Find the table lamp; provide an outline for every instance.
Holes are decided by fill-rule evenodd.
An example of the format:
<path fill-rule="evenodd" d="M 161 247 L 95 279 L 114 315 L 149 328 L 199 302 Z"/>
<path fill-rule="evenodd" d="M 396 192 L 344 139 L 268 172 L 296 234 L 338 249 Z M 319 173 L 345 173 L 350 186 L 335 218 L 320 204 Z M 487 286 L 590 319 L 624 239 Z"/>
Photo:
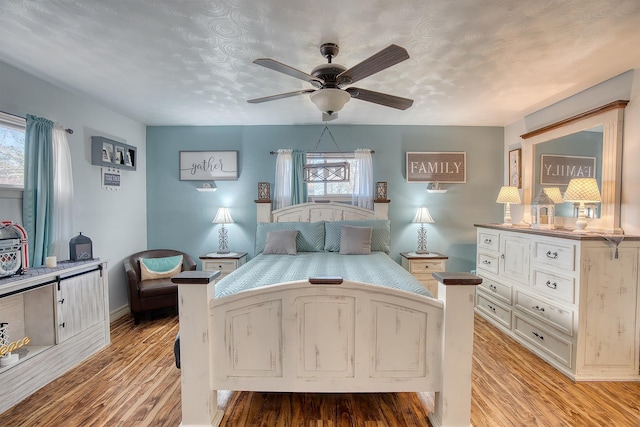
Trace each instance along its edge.
<path fill-rule="evenodd" d="M 415 252 L 418 254 L 428 254 L 427 245 L 426 247 L 427 239 L 427 235 L 426 230 L 424 227 L 424 223 L 435 223 L 429 212 L 428 208 L 424 207 L 419 207 L 412 223 L 420 223 L 421 225 L 418 231 L 418 247 Z"/>
<path fill-rule="evenodd" d="M 222 207 L 218 209 L 215 217 L 211 223 L 217 224 L 221 224 L 221 227 L 219 231 L 219 250 L 216 252 L 219 254 L 226 254 L 230 253 L 228 246 L 228 240 L 227 231 L 224 226 L 224 224 L 229 224 L 234 222 L 229 212 L 228 208 Z"/>
<path fill-rule="evenodd" d="M 576 228 L 573 232 L 580 233 L 585 233 L 587 223 L 585 213 L 585 203 L 597 203 L 601 202 L 601 198 L 596 179 L 594 178 L 573 178 L 570 181 L 564 196 L 564 202 L 570 202 L 579 203 L 578 218 L 576 222 Z"/>
<path fill-rule="evenodd" d="M 508 227 L 512 226 L 511 216 L 510 211 L 510 204 L 520 204 L 521 202 L 519 192 L 517 187 L 513 186 L 503 186 L 500 190 L 499 194 L 496 200 L 497 203 L 501 203 L 505 204 L 504 213 L 504 221 L 502 226 Z"/>

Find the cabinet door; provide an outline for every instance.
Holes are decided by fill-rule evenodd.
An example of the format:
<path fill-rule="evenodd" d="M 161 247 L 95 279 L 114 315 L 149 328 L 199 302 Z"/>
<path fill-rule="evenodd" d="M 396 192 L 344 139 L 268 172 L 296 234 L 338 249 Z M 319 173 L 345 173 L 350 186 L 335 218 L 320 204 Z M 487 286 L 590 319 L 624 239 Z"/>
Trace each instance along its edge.
<path fill-rule="evenodd" d="M 527 286 L 529 282 L 530 258 L 530 239 L 508 235 L 501 236 L 501 246 L 502 250 L 500 258 L 500 275 L 509 279 L 515 280 Z"/>
<path fill-rule="evenodd" d="M 61 342 L 81 332 L 103 320 L 105 315 L 104 296 L 102 285 L 103 281 L 99 271 L 93 271 L 81 275 L 61 280 L 57 294 L 57 320 L 58 342 Z"/>

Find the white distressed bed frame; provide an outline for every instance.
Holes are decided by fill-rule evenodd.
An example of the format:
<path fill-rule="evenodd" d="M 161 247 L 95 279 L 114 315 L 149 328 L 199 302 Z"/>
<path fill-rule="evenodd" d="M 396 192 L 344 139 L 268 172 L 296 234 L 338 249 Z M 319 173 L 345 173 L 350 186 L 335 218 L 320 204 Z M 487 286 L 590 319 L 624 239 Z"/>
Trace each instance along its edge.
<path fill-rule="evenodd" d="M 312 285 L 307 280 L 273 285 L 214 300 L 214 282 L 207 284 L 179 283 L 179 298 L 182 390 L 182 426 L 219 426 L 224 412 L 217 408 L 217 390 L 273 391 L 278 392 L 404 392 L 435 391 L 435 410 L 428 415 L 434 426 L 470 426 L 474 285 L 439 283 L 439 300 L 370 284 L 346 281 L 339 285 Z M 269 203 L 258 203 L 258 222 L 308 221 L 387 218 L 387 204 L 377 204 L 375 211 L 335 203 L 312 203 L 293 206 L 271 212 Z"/>

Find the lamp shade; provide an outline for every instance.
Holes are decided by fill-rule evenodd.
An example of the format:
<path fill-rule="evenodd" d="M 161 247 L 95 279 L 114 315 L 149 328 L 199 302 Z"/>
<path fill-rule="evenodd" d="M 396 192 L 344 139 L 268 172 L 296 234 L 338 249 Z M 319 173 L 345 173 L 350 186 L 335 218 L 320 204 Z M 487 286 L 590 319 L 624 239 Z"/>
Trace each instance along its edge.
<path fill-rule="evenodd" d="M 419 207 L 421 208 L 418 208 L 417 212 L 412 222 L 415 223 L 422 223 L 420 224 L 429 223 L 435 223 L 429 212 L 428 208 L 424 207 Z"/>
<path fill-rule="evenodd" d="M 222 208 L 219 208 L 213 221 L 212 222 L 216 224 L 225 224 L 234 223 L 234 222 L 229 212 L 229 209 L 225 207 L 220 207 Z"/>
<path fill-rule="evenodd" d="M 551 200 L 556 204 L 563 203 L 564 201 L 559 187 L 544 187 L 544 191 Z"/>
<path fill-rule="evenodd" d="M 601 202 L 601 198 L 596 179 L 594 178 L 575 178 L 570 181 L 564 196 L 564 202 L 581 202 L 590 203 Z"/>
<path fill-rule="evenodd" d="M 503 186 L 500 190 L 499 194 L 496 200 L 497 203 L 503 203 L 520 204 L 521 202 L 520 195 L 517 187 L 513 186 Z"/>
<path fill-rule="evenodd" d="M 331 114 L 331 113 L 340 111 L 351 98 L 350 94 L 344 90 L 331 88 L 324 89 L 321 89 L 311 93 L 310 96 L 311 101 L 315 104 L 320 111 Z"/>

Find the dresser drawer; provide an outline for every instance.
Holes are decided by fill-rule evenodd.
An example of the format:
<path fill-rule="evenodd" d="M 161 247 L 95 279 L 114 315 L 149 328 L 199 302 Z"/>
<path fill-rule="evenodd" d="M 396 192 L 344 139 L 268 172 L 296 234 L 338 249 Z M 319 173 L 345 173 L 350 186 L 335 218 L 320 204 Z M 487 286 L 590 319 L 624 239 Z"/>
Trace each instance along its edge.
<path fill-rule="evenodd" d="M 566 277 L 534 269 L 533 276 L 534 274 L 533 288 L 551 299 L 564 301 L 573 304 L 575 303 L 575 279 L 570 277 Z"/>
<path fill-rule="evenodd" d="M 499 270 L 499 259 L 497 254 L 490 254 L 478 252 L 478 256 L 477 269 L 485 271 L 495 275 L 497 275 Z"/>
<path fill-rule="evenodd" d="M 488 297 L 481 288 L 478 288 L 476 294 L 476 308 L 486 314 L 506 328 L 511 330 L 511 310 L 498 304 Z"/>
<path fill-rule="evenodd" d="M 494 298 L 511 306 L 512 300 L 512 288 L 511 286 L 500 283 L 488 278 L 482 277 L 483 281 L 478 287 L 483 289 L 486 293 L 491 295 Z"/>
<path fill-rule="evenodd" d="M 547 302 L 523 292 L 516 291 L 515 296 L 515 307 L 525 312 L 533 317 L 548 323 L 552 326 L 556 328 L 561 332 L 571 336 L 574 331 L 574 311 Z"/>
<path fill-rule="evenodd" d="M 534 263 L 537 263 L 552 266 L 559 269 L 571 271 L 575 271 L 575 258 L 576 248 L 575 244 L 569 244 L 565 245 L 553 243 L 539 242 L 534 242 Z"/>
<path fill-rule="evenodd" d="M 498 232 L 490 231 L 486 230 L 478 231 L 477 238 L 477 244 L 478 248 L 483 248 L 492 251 L 498 252 L 500 248 L 499 247 L 499 243 L 500 241 Z"/>
<path fill-rule="evenodd" d="M 223 274 L 227 274 L 233 271 L 237 268 L 237 260 L 202 260 L 202 269 L 205 271 L 214 271 L 219 270 Z"/>
<path fill-rule="evenodd" d="M 527 342 L 540 349 L 564 365 L 570 368 L 572 367 L 572 355 L 573 347 L 572 343 L 553 334 L 548 330 L 515 314 L 514 317 L 514 332 Z"/>
<path fill-rule="evenodd" d="M 411 274 L 416 273 L 418 274 L 423 273 L 427 273 L 436 272 L 440 272 L 445 271 L 446 265 L 446 261 L 436 260 L 429 261 L 427 260 L 410 260 L 409 265 L 409 270 Z"/>

